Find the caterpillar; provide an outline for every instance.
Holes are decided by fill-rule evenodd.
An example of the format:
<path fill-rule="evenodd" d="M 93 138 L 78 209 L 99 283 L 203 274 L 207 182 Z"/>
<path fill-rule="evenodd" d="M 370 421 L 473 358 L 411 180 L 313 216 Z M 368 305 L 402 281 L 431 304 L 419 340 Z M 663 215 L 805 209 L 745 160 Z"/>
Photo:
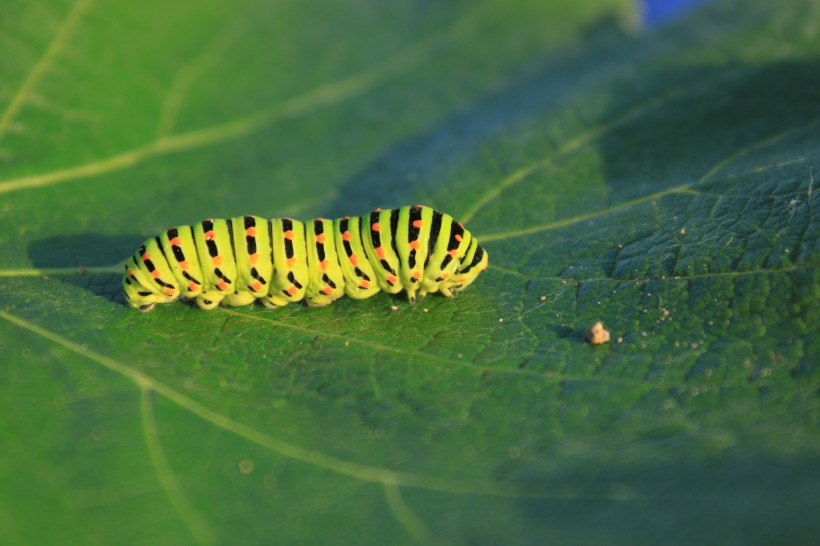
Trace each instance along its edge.
<path fill-rule="evenodd" d="M 380 291 L 396 294 L 404 290 L 410 302 L 429 293 L 439 292 L 448 297 L 470 285 L 488 264 L 488 255 L 468 230 L 450 216 L 425 206 L 417 205 L 388 210 L 377 209 L 360 217 L 347 216 L 335 220 L 320 218 L 305 223 L 288 218 L 266 219 L 255 216 L 240 216 L 228 219 L 207 219 L 195 225 L 173 227 L 143 243 L 134 255 L 126 261 L 123 282 L 124 296 L 131 307 L 147 313 L 157 305 L 183 298 L 194 298 L 199 307 L 210 310 L 222 303 L 233 306 L 247 305 L 258 299 L 267 307 L 277 307 L 304 300 L 308 306 L 324 306 L 345 295 L 355 299 L 367 298 Z"/>

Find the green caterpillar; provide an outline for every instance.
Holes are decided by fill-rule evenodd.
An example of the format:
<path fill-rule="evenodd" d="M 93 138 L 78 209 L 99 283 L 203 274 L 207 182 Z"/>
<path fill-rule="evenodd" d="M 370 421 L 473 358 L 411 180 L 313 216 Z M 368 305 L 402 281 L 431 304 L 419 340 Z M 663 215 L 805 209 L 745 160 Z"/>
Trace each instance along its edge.
<path fill-rule="evenodd" d="M 347 217 L 331 220 L 321 218 L 305 223 L 285 218 L 269 220 L 254 216 L 242 216 L 229 219 L 207 219 L 193 226 L 172 227 L 156 237 L 147 240 L 126 263 L 123 284 L 126 300 L 139 311 L 150 311 L 156 304 L 171 302 L 181 297 L 194 298 L 202 309 L 212 309 L 223 303 L 234 306 L 247 305 L 258 299 L 269 308 L 304 300 L 311 306 L 324 306 L 345 295 L 357 299 L 367 298 L 380 291 L 395 293 L 405 290 L 410 302 L 429 293 L 440 292 L 448 297 L 468 286 L 488 264 L 488 255 L 468 230 L 450 216 L 423 206 L 406 206 L 398 209 L 373 211 L 360 217 Z"/>

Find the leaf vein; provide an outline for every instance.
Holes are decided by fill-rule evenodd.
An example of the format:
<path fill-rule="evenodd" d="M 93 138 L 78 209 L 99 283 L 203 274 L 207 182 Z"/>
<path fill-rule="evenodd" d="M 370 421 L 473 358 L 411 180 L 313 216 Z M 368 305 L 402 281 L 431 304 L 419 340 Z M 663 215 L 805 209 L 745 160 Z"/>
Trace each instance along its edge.
<path fill-rule="evenodd" d="M 4 135 L 11 121 L 30 97 L 33 90 L 54 60 L 62 51 L 75 25 L 82 15 L 92 4 L 94 0 L 78 0 L 64 21 L 60 26 L 46 51 L 32 69 L 0 118 L 0 139 Z"/>
<path fill-rule="evenodd" d="M 140 386 L 141 395 L 140 400 L 141 421 L 146 444 L 152 464 L 161 486 L 173 507 L 188 527 L 197 543 L 204 545 L 214 544 L 218 542 L 217 537 L 207 523 L 192 505 L 186 496 L 166 457 L 159 436 L 151 396 L 152 391 L 144 386 Z"/>

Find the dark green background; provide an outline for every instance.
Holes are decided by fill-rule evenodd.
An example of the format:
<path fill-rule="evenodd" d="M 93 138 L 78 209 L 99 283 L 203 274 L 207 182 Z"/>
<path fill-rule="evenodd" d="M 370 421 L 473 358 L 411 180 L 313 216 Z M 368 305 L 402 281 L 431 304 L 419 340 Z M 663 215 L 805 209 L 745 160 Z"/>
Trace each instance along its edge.
<path fill-rule="evenodd" d="M 812 544 L 820 534 L 820 243 L 817 214 L 820 170 L 820 1 L 717 1 L 664 28 L 640 30 L 633 6 L 624 1 L 403 1 L 77 2 L 5 1 L 0 22 L 0 540 L 3 544 Z M 171 225 L 240 214 L 332 217 L 415 203 L 429 204 L 462 219 L 490 253 L 491 267 L 456 301 L 433 296 L 414 306 L 384 294 L 319 309 L 250 307 L 204 312 L 181 302 L 142 315 L 123 305 L 118 265 L 146 238 Z M 611 344 L 585 345 L 582 330 L 599 319 L 613 332 Z"/>

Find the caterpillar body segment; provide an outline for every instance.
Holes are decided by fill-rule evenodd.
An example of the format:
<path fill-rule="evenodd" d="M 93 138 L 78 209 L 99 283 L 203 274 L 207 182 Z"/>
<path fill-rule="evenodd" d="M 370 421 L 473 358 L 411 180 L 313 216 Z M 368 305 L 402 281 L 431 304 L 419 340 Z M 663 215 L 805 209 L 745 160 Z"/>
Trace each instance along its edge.
<path fill-rule="evenodd" d="M 469 285 L 488 264 L 488 255 L 467 230 L 448 215 L 423 206 L 406 206 L 398 209 L 377 210 L 359 217 L 348 217 L 332 220 L 319 218 L 305 223 L 286 218 L 269 220 L 255 216 L 244 216 L 227 219 L 208 219 L 192 226 L 178 226 L 146 241 L 126 263 L 123 284 L 126 299 L 132 307 L 147 312 L 156 304 L 171 302 L 181 297 L 193 298 L 202 309 L 212 309 L 221 304 L 236 306 L 249 304 L 258 299 L 271 308 L 303 300 L 310 306 L 324 306 L 345 295 L 355 299 L 364 299 L 382 290 L 389 293 L 406 292 L 410 301 L 430 293 L 440 292 L 448 297 Z"/>
<path fill-rule="evenodd" d="M 273 275 L 269 292 L 261 301 L 268 307 L 276 307 L 303 300 L 309 280 L 309 274 L 305 241 L 305 225 L 301 222 L 286 218 L 284 219 L 273 219 L 269 221 L 272 245 L 272 259 Z"/>
<path fill-rule="evenodd" d="M 346 295 L 354 299 L 365 299 L 380 291 L 380 287 L 376 278 L 376 274 L 364 247 L 364 243 L 361 234 L 362 219 L 358 217 L 345 217 L 335 222 L 334 232 L 339 259 L 339 263 L 344 275 Z"/>

